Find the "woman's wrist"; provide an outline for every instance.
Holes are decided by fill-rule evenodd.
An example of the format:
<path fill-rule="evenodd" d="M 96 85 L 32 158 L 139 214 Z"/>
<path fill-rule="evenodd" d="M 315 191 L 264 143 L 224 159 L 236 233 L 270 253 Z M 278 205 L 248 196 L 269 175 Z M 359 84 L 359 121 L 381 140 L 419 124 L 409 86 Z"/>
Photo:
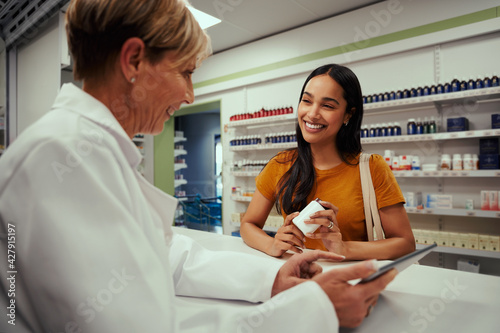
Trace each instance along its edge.
<path fill-rule="evenodd" d="M 346 259 L 344 260 L 350 260 L 351 256 L 351 242 L 347 241 L 341 241 L 341 243 L 342 253 L 338 253 L 340 254 L 344 256 L 345 256 Z"/>

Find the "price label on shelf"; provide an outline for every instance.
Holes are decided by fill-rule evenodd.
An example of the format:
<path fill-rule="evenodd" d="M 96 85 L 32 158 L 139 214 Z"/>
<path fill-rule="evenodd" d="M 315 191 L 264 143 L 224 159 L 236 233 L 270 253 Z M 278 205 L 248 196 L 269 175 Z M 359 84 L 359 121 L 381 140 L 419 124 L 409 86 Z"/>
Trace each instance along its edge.
<path fill-rule="evenodd" d="M 425 212 L 427 214 L 432 214 L 435 212 L 431 209 L 426 209 Z"/>
<path fill-rule="evenodd" d="M 495 177 L 500 177 L 500 171 L 495 171 Z"/>
<path fill-rule="evenodd" d="M 484 136 L 492 136 L 493 132 L 492 134 L 492 131 L 484 131 Z"/>
<path fill-rule="evenodd" d="M 475 216 L 476 214 L 476 212 L 474 211 L 467 211 L 466 214 L 466 216 Z"/>

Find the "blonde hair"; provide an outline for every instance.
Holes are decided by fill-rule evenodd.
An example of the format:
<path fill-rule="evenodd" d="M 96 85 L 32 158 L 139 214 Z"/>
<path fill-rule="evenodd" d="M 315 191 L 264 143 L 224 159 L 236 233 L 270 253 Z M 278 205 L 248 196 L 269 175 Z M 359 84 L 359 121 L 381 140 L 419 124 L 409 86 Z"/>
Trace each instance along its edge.
<path fill-rule="evenodd" d="M 177 56 L 177 65 L 183 65 L 196 58 L 197 65 L 211 54 L 210 41 L 208 36 L 200 27 L 188 8 L 185 0 L 72 0 L 66 12 L 66 27 L 69 49 L 73 57 L 74 65 L 74 76 L 76 80 L 94 79 L 103 77 L 112 67 L 113 62 L 120 53 L 123 44 L 128 38 L 139 37 L 146 44 L 146 58 L 154 64 L 161 60 L 167 51 L 173 51 Z"/>

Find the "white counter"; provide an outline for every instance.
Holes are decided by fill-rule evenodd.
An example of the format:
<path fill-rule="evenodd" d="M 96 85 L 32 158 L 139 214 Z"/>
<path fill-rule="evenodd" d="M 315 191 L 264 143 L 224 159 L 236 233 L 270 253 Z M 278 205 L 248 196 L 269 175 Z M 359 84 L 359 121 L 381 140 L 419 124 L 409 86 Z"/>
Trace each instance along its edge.
<path fill-rule="evenodd" d="M 361 326 L 355 329 L 341 329 L 340 332 L 399 333 L 427 332 L 431 333 L 456 332 L 471 332 L 492 333 L 500 332 L 500 277 L 458 271 L 419 265 L 413 265 L 398 275 L 381 295 L 376 306 L 369 317 L 367 317 Z M 212 250 L 227 250 L 248 253 L 269 258 L 266 254 L 248 247 L 239 237 L 235 237 L 182 228 L 173 228 L 175 232 L 191 237 L 205 247 Z M 243 302 L 188 299 L 193 305 L 198 304 L 227 303 L 231 306 L 252 306 Z M 321 261 L 320 264 L 327 270 L 347 264 L 330 263 Z M 284 258 L 275 260 L 284 261 L 291 255 L 285 254 Z"/>

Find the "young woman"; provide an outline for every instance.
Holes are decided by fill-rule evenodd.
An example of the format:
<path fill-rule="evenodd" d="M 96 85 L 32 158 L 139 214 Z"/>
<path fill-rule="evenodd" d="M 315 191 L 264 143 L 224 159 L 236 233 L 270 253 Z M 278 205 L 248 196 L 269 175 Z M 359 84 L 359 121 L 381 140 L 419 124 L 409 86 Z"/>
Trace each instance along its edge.
<path fill-rule="evenodd" d="M 350 69 L 336 64 L 331 64 L 317 68 L 307 78 L 302 89 L 298 109 L 298 123 L 296 127 L 298 147 L 279 153 L 272 158 L 256 179 L 256 190 L 241 224 L 241 236 L 247 244 L 277 258 L 287 251 L 300 253 L 302 248 L 322 249 L 344 255 L 347 260 L 357 260 L 369 258 L 392 259 L 413 251 L 415 244 L 408 217 L 403 206 L 404 198 L 391 170 L 380 155 L 372 155 L 370 159 L 370 169 L 376 194 L 379 212 L 386 239 L 368 242 L 364 213 L 359 166 L 359 157 L 361 152 L 360 131 L 363 114 L 362 93 L 357 77 Z M 320 198 L 325 210 L 314 214 L 305 222 L 322 225 L 315 233 L 304 235 L 291 221 L 314 198 Z M 262 229 L 273 205 L 284 217 L 284 223 L 278 230 L 274 238 L 267 235 Z"/>

